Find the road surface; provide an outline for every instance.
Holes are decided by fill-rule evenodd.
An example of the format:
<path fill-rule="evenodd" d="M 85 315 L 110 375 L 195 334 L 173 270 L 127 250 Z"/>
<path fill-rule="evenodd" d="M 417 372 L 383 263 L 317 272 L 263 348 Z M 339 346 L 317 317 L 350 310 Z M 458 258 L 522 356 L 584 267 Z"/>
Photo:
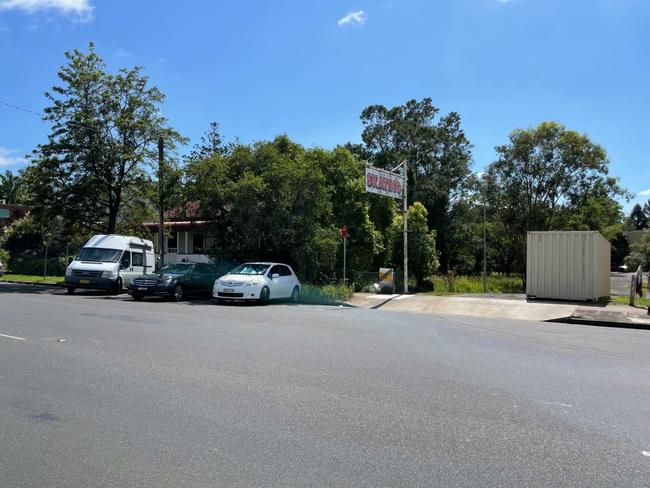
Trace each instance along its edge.
<path fill-rule="evenodd" d="M 190 487 L 287 486 L 378 487 L 605 486 L 648 487 L 650 483 L 650 331 L 449 316 L 424 315 L 346 308 L 280 304 L 263 307 L 244 305 L 217 306 L 207 301 L 172 303 L 155 300 L 135 303 L 126 296 L 68 295 L 35 287 L 0 284 L 0 487 Z"/>

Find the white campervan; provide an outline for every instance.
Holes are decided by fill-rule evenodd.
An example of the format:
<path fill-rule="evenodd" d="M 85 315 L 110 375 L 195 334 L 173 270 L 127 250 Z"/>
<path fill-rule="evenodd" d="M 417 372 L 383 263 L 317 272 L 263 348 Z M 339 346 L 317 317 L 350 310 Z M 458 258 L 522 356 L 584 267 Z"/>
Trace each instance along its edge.
<path fill-rule="evenodd" d="M 86 243 L 66 270 L 64 282 L 70 295 L 78 288 L 102 289 L 118 292 L 126 288 L 132 279 L 138 276 L 153 272 L 155 267 L 155 258 L 152 241 L 133 236 L 111 235 L 95 235 Z"/>

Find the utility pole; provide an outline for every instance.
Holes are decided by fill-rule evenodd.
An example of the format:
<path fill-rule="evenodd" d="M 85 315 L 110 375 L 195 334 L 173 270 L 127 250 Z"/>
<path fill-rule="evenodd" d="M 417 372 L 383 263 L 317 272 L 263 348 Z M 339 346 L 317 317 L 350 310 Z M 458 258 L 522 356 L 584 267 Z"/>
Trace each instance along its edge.
<path fill-rule="evenodd" d="M 486 201 L 487 197 L 486 192 L 484 186 L 483 210 L 483 219 L 484 223 L 483 230 L 483 292 L 486 293 L 486 286 L 487 266 L 486 249 L 487 245 L 486 232 L 486 206 L 487 202 Z"/>
<path fill-rule="evenodd" d="M 158 141 L 158 148 L 159 162 L 158 175 L 159 197 L 159 241 L 160 263 L 160 268 L 164 267 L 164 219 L 163 196 L 163 173 L 164 151 L 164 142 L 161 136 Z"/>
<path fill-rule="evenodd" d="M 407 199 L 408 177 L 407 169 L 408 161 L 406 158 L 403 163 L 403 178 L 404 182 L 403 185 L 403 231 L 404 235 L 403 239 L 404 269 L 404 286 L 403 290 L 404 294 L 408 294 L 408 204 Z"/>

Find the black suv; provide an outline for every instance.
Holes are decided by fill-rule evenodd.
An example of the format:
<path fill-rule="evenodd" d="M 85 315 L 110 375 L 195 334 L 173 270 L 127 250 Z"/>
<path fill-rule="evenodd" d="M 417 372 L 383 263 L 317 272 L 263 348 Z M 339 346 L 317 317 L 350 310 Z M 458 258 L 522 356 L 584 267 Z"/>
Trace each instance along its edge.
<path fill-rule="evenodd" d="M 169 298 L 176 301 L 182 300 L 190 295 L 211 294 L 214 282 L 220 275 L 219 270 L 211 264 L 197 263 L 178 263 L 165 266 L 156 273 L 144 275 L 133 279 L 129 285 L 128 292 L 136 301 L 142 300 L 145 296 L 160 296 Z"/>

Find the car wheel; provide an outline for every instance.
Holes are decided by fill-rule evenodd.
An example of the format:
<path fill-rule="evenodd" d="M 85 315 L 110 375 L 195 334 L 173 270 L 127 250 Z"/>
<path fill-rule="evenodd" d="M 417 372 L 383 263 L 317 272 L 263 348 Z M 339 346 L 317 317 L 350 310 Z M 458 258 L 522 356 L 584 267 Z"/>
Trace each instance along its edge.
<path fill-rule="evenodd" d="M 300 295 L 300 291 L 298 286 L 295 286 L 292 292 L 291 299 L 291 300 L 293 303 L 297 303 L 299 299 Z"/>
<path fill-rule="evenodd" d="M 73 287 L 68 287 L 67 289 L 67 293 L 68 295 L 72 295 L 74 294 L 76 289 Z"/>
<path fill-rule="evenodd" d="M 122 290 L 122 279 L 120 278 L 119 277 L 116 281 L 112 290 L 112 293 L 118 295 L 116 294 L 120 294 Z"/>
<path fill-rule="evenodd" d="M 268 304 L 270 299 L 270 289 L 266 286 L 261 290 L 260 295 L 259 302 L 262 304 Z"/>
<path fill-rule="evenodd" d="M 226 302 L 221 298 L 216 298 L 215 300 L 217 305 L 222 305 Z"/>
<path fill-rule="evenodd" d="M 172 297 L 173 300 L 177 302 L 182 301 L 184 297 L 184 291 L 181 285 L 177 284 L 174 289 Z"/>
<path fill-rule="evenodd" d="M 143 295 L 137 294 L 133 294 L 132 297 L 134 301 L 142 301 L 144 297 Z"/>

